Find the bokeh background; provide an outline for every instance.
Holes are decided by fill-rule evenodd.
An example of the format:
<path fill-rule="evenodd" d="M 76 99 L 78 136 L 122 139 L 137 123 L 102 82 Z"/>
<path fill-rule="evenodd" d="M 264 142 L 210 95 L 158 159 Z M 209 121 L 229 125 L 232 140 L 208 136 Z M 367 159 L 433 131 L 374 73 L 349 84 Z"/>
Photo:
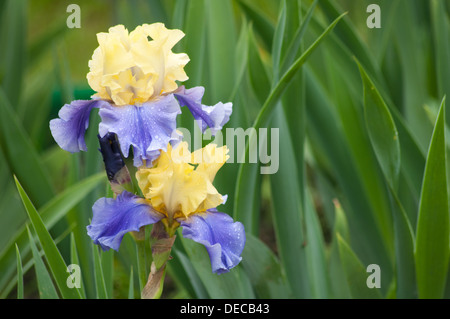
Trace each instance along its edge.
<path fill-rule="evenodd" d="M 89 99 L 93 92 L 87 84 L 88 63 L 97 44 L 96 34 L 121 23 L 131 30 L 143 23 L 164 22 L 168 28 L 180 28 L 186 35 L 173 52 L 186 52 L 191 60 L 185 69 L 190 79 L 183 84 L 187 87 L 205 86 L 204 104 L 233 101 L 233 114 L 227 128 L 279 128 L 279 169 L 276 174 L 260 175 L 260 163 L 227 163 L 219 173 L 214 183 L 220 193 L 229 195 L 228 202 L 220 209 L 246 225 L 247 241 L 241 264 L 229 273 L 220 276 L 212 274 L 207 254 L 203 247 L 178 235 L 169 264 L 162 298 L 449 298 L 449 225 L 447 156 L 447 126 L 450 116 L 442 99 L 450 94 L 450 1 L 446 0 L 164 0 L 100 1 L 0 0 L 0 298 L 54 298 L 67 296 L 67 289 L 59 285 L 68 272 L 55 273 L 58 264 L 80 264 L 82 276 L 81 296 L 88 298 L 140 298 L 136 250 L 132 237 L 126 234 L 119 252 L 103 252 L 94 247 L 86 233 L 95 200 L 109 193 L 96 137 L 99 118 L 93 113 L 87 135 L 88 153 L 71 154 L 60 149 L 50 134 L 48 121 L 56 117 L 61 106 L 75 99 Z M 66 22 L 71 13 L 65 11 L 72 2 L 81 8 L 81 28 L 68 29 Z M 381 28 L 367 28 L 368 4 L 378 4 L 381 10 Z M 372 264 L 380 266 L 381 287 L 369 289 L 367 266 Z M 61 257 L 45 253 L 41 235 L 48 231 Z M 41 215 L 45 228 L 40 230 L 30 223 L 26 208 Z M 195 129 L 189 114 L 182 113 L 179 127 Z M 18 190 L 24 190 L 31 202 L 23 199 Z M 344 12 L 348 13 L 334 25 L 334 21 Z"/>

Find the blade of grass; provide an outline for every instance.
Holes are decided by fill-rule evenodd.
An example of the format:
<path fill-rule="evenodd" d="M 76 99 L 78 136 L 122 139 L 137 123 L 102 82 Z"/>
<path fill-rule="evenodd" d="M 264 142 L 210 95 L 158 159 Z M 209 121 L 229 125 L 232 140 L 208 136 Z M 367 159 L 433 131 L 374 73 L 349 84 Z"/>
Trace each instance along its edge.
<path fill-rule="evenodd" d="M 171 27 L 174 28 L 179 29 L 183 29 L 184 20 L 186 9 L 186 5 L 187 1 L 185 0 L 178 0 L 180 1 L 176 1 L 174 6 L 172 18 L 172 23 Z"/>
<path fill-rule="evenodd" d="M 34 239 L 28 227 L 27 226 L 27 230 L 34 261 L 34 265 L 38 284 L 39 291 L 39 295 L 41 299 L 59 299 L 58 294 L 53 284 L 51 277 L 46 268 L 44 263 L 41 258 L 38 250 L 34 242 Z"/>
<path fill-rule="evenodd" d="M 282 51 L 282 46 L 285 41 L 286 17 L 286 0 L 282 0 L 280 7 L 280 11 L 277 24 L 275 31 L 272 49 L 272 53 L 273 75 L 273 84 L 277 83 L 279 79 L 280 67 L 282 56 L 281 57 Z"/>
<path fill-rule="evenodd" d="M 271 91 L 255 121 L 253 126 L 256 130 L 266 124 L 270 116 L 272 111 L 275 107 L 277 101 L 298 71 L 307 60 L 308 58 L 315 50 L 326 37 L 334 28 L 338 23 L 347 13 L 343 13 L 333 21 L 315 41 L 310 46 L 292 65 L 283 75 Z"/>
<path fill-rule="evenodd" d="M 205 6 L 206 22 L 206 48 L 208 64 L 209 67 L 202 69 L 207 72 L 208 80 L 204 82 L 209 84 L 206 88 L 204 101 L 208 101 L 208 99 L 214 103 L 218 101 L 229 101 L 232 94 L 235 78 L 235 54 L 236 38 L 235 19 L 232 5 L 232 1 L 214 0 L 208 0 L 204 2 Z M 217 175 L 214 181 L 217 188 L 227 195 L 230 203 L 234 202 L 235 191 L 234 187 L 238 166 L 236 165 L 225 165 Z M 235 116 L 231 116 L 231 123 L 235 125 L 239 118 Z M 223 137 L 226 141 L 226 130 L 221 130 Z"/>
<path fill-rule="evenodd" d="M 344 15 L 341 15 L 332 23 L 310 47 L 297 59 L 272 90 L 259 113 L 253 125 L 256 132 L 261 127 L 267 124 L 274 108 L 276 107 L 278 100 L 285 90 L 296 73 L 305 62 L 310 55 L 318 46 L 321 42 L 331 31 Z M 250 221 L 253 220 L 252 216 L 247 216 L 252 211 L 241 210 L 240 203 L 246 201 L 248 189 L 256 189 L 252 187 L 252 183 L 255 179 L 259 165 L 250 163 L 242 163 L 239 168 L 236 184 L 234 206 L 234 216 L 239 220 L 243 222 L 247 230 L 252 228 Z M 248 158 L 249 152 L 249 143 L 246 144 L 245 158 Z M 255 138 L 252 133 L 249 137 L 249 141 Z"/>
<path fill-rule="evenodd" d="M 252 87 L 246 89 L 242 89 L 241 92 L 245 92 L 245 98 L 248 99 L 251 92 L 255 93 L 257 100 L 251 102 L 247 100 L 245 101 L 240 100 L 239 102 L 234 104 L 234 108 L 239 114 L 234 115 L 232 126 L 237 127 L 248 127 L 248 121 L 244 121 L 243 118 L 253 117 L 252 111 L 259 111 L 258 108 L 267 95 L 270 88 L 270 81 L 263 64 L 256 38 L 250 26 L 247 36 L 247 58 L 248 62 L 245 66 L 247 69 L 247 76 L 243 84 L 247 84 Z M 246 228 L 246 232 L 257 235 L 259 228 L 258 226 L 259 220 L 261 189 L 261 176 L 257 173 L 259 168 L 259 164 L 249 164 L 256 168 L 248 171 L 249 175 L 244 179 L 248 182 L 246 197 L 242 197 L 233 203 L 234 207 L 235 217 L 238 210 L 247 213 L 236 218 L 248 218 L 245 222 Z M 236 115 L 240 115 L 240 119 L 236 121 Z M 230 147 L 232 152 L 235 152 L 232 146 Z M 249 105 L 255 106 L 253 110 Z M 247 156 L 246 160 L 250 160 Z"/>
<path fill-rule="evenodd" d="M 427 86 L 423 85 L 422 79 L 426 77 L 428 66 L 428 58 L 432 53 L 430 52 L 432 46 L 431 37 L 419 37 L 415 35 L 421 32 L 432 32 L 428 28 L 428 24 L 422 23 L 419 19 L 422 12 L 418 10 L 420 6 L 424 7 L 425 3 L 418 1 L 415 6 L 407 5 L 403 5 L 401 9 L 396 11 L 397 15 L 395 19 L 395 42 L 399 48 L 399 60 L 401 64 L 402 87 L 403 95 L 402 105 L 399 106 L 409 127 L 414 128 L 411 132 L 418 142 L 422 150 L 426 151 L 433 129 L 432 125 L 422 120 L 426 115 L 423 105 L 428 99 L 428 90 Z M 419 25 L 423 25 L 423 30 L 419 29 Z"/>
<path fill-rule="evenodd" d="M 177 287 L 181 290 L 185 291 L 190 298 L 204 298 L 202 297 L 198 297 L 199 294 L 196 290 L 191 282 L 194 282 L 200 286 L 201 286 L 201 282 L 197 275 L 190 275 L 190 269 L 192 269 L 192 265 L 187 263 L 183 257 L 188 258 L 185 255 L 182 244 L 179 240 L 175 240 L 172 252 L 173 259 L 167 264 L 167 270 L 168 274 L 174 281 Z M 178 254 L 180 250 L 184 252 L 180 252 L 184 256 L 179 258 Z M 208 296 L 203 287 L 203 292 L 205 292 L 205 296 Z M 192 270 L 193 274 L 196 272 Z"/>
<path fill-rule="evenodd" d="M 187 275 L 187 279 L 189 280 L 189 285 L 192 289 L 193 293 L 189 290 L 188 291 L 191 297 L 195 297 L 199 299 L 206 299 L 210 298 L 210 297 L 207 291 L 198 275 L 189 259 L 188 258 L 185 253 L 178 249 L 173 249 L 174 255 L 179 261 L 185 271 Z M 182 286 L 185 287 L 187 286 Z"/>
<path fill-rule="evenodd" d="M 131 265 L 130 273 L 129 284 L 128 295 L 128 299 L 134 299 L 134 279 L 133 272 L 133 268 Z"/>
<path fill-rule="evenodd" d="M 77 288 L 73 289 L 68 288 L 66 284 L 67 267 L 63 259 L 40 216 L 22 187 L 15 176 L 15 180 L 18 191 L 28 215 L 39 239 L 40 244 L 43 249 L 54 279 L 63 298 L 76 299 L 82 298 Z"/>
<path fill-rule="evenodd" d="M 354 157 L 356 171 L 363 187 L 362 191 L 366 194 L 370 209 L 368 213 L 372 215 L 378 229 L 382 236 L 384 247 L 392 260 L 394 252 L 392 217 L 389 210 L 389 198 L 382 173 L 375 154 L 371 145 L 364 119 L 364 110 L 361 91 L 361 75 L 355 66 L 354 59 L 340 50 L 330 41 L 326 43 L 327 49 L 323 50 L 325 62 L 329 80 L 325 87 L 328 92 L 330 104 L 329 108 L 335 109 L 338 116 L 337 120 L 341 127 L 350 150 L 350 156 Z M 324 78 L 317 69 L 317 79 Z M 346 89 L 350 87 L 359 89 L 357 91 Z M 343 73 L 347 73 L 345 77 L 341 77 Z"/>
<path fill-rule="evenodd" d="M 13 106 L 18 104 L 22 89 L 22 81 L 25 62 L 25 50 L 26 28 L 26 0 L 10 0 L 5 3 L 4 11 L 0 12 L 3 16 L 0 37 L 0 46 L 3 48 L 0 54 L 0 80 L 1 86 Z"/>
<path fill-rule="evenodd" d="M 360 35 L 355 31 L 359 29 L 351 23 L 350 17 L 341 21 L 343 22 L 339 24 L 336 29 L 336 35 L 345 45 L 352 53 L 362 64 L 370 74 L 376 74 L 379 79 L 379 72 L 377 72 L 378 68 L 376 66 L 375 61 L 372 55 L 366 45 L 362 40 Z M 337 3 L 329 0 L 325 0 L 320 2 L 321 7 L 328 19 L 330 19 L 338 14 L 343 11 L 339 9 Z"/>
<path fill-rule="evenodd" d="M 17 286 L 17 278 L 13 278 L 15 279 L 8 282 L 7 281 L 7 285 L 5 289 L 1 291 L 1 296 L 0 298 L 4 299 L 8 297 L 10 292 Z M 33 257 L 27 259 L 29 260 L 22 259 L 23 263 L 23 274 L 26 274 L 33 267 L 34 263 Z M 55 238 L 55 245 L 59 245 L 62 239 L 64 239 L 70 231 L 70 229 L 66 232 L 67 234 L 62 234 L 62 235 Z M 39 254 L 41 257 L 45 256 L 45 252 L 40 250 Z M 36 236 L 34 236 L 35 240 L 36 242 Z"/>
<path fill-rule="evenodd" d="M 310 298 L 311 294 L 305 247 L 306 235 L 305 231 L 306 227 L 304 219 L 304 206 L 302 201 L 304 191 L 299 183 L 295 156 L 290 135 L 286 125 L 286 116 L 281 106 L 275 110 L 274 118 L 271 126 L 279 128 L 279 153 L 282 154 L 279 158 L 279 168 L 276 173 L 270 175 L 272 206 L 272 217 L 277 240 L 277 246 L 280 254 L 280 258 L 286 273 L 289 283 L 295 298 Z"/>
<path fill-rule="evenodd" d="M 342 237 L 346 242 L 350 242 L 350 238 L 348 224 L 342 207 L 337 199 L 333 199 L 335 217 L 332 238 L 328 261 L 329 275 L 332 280 L 330 280 L 330 294 L 332 298 L 345 299 L 351 299 L 351 294 L 344 269 L 343 263 L 340 257 L 338 239 L 338 235 Z"/>
<path fill-rule="evenodd" d="M 242 10 L 245 14 L 250 22 L 254 25 L 255 29 L 260 34 L 261 38 L 264 42 L 266 49 L 272 48 L 272 44 L 274 37 L 274 25 L 266 15 L 258 9 L 258 7 L 247 2 L 242 0 L 239 0 L 238 3 Z"/>
<path fill-rule="evenodd" d="M 108 297 L 102 266 L 99 248 L 92 243 L 92 251 L 94 255 L 93 257 L 94 261 L 94 269 L 95 273 L 94 275 L 97 295 L 97 299 L 107 299 Z"/>
<path fill-rule="evenodd" d="M 430 144 L 423 181 L 416 235 L 415 257 L 419 298 L 441 298 L 443 295 L 447 274 L 448 264 L 450 252 L 449 247 L 449 212 L 447 188 L 446 167 L 445 122 L 445 97 L 441 105 Z"/>
<path fill-rule="evenodd" d="M 416 275 L 414 257 L 414 234 L 408 218 L 397 196 L 392 188 L 390 188 L 391 192 L 392 210 L 394 220 L 395 236 L 396 281 L 396 298 L 403 298 L 408 299 L 417 298 Z"/>
<path fill-rule="evenodd" d="M 50 229 L 62 218 L 66 215 L 69 210 L 86 196 L 96 186 L 105 179 L 104 173 L 99 173 L 83 180 L 65 190 L 42 207 L 39 211 L 42 218 L 47 228 Z M 22 243 L 22 239 L 26 236 L 25 225 L 23 225 L 15 234 L 10 241 L 0 253 L 0 260 L 4 259 L 6 254 L 10 251 L 15 242 Z"/>
<path fill-rule="evenodd" d="M 104 173 L 100 173 L 81 181 L 71 187 L 68 188 L 50 201 L 40 209 L 40 215 L 47 229 L 52 229 L 52 227 L 68 213 L 70 209 L 84 198 L 96 185 L 105 180 Z M 3 291 L 11 277 L 14 271 L 14 268 L 11 263 L 14 259 L 14 246 L 16 242 L 20 248 L 25 257 L 29 252 L 29 243 L 28 243 L 26 230 L 24 224 L 16 231 L 9 241 L 0 252 L 0 271 L 3 275 L 0 281 L 0 290 Z"/>
<path fill-rule="evenodd" d="M 432 25 L 435 59 L 434 57 L 435 64 L 435 68 L 437 75 L 438 96 L 450 95 L 450 73 L 445 70 L 450 70 L 450 32 L 448 16 L 446 13 L 443 1 L 433 0 L 429 2 L 432 19 Z M 450 112 L 448 112 L 446 122 L 450 124 Z"/>
<path fill-rule="evenodd" d="M 214 0 L 205 1 L 207 29 L 207 48 L 209 64 L 210 86 L 210 96 L 216 99 L 228 99 L 232 92 L 234 76 L 234 50 L 236 42 L 236 38 L 234 22 L 234 18 L 232 10 L 231 1 Z"/>
<path fill-rule="evenodd" d="M 269 91 L 270 93 L 270 80 L 265 68 L 264 63 L 261 56 L 257 41 L 252 28 L 249 30 L 248 41 L 248 73 L 249 79 L 253 87 L 254 91 L 258 98 L 260 103 L 257 105 L 261 105 L 267 97 Z"/>
<path fill-rule="evenodd" d="M 241 84 L 243 80 L 244 76 L 249 60 L 248 56 L 249 54 L 249 39 L 251 28 L 249 23 L 244 19 L 236 46 L 235 56 L 236 68 L 236 78 L 234 87 L 230 99 L 234 101 L 237 93 L 241 87 Z"/>
<path fill-rule="evenodd" d="M 366 281 L 368 276 L 365 268 L 361 262 L 343 238 L 338 234 L 337 235 L 338 243 L 340 255 L 341 260 L 344 268 L 351 293 L 352 297 L 356 299 L 379 299 L 382 297 L 378 289 L 379 288 L 368 288 Z"/>
<path fill-rule="evenodd" d="M 18 248 L 17 244 L 15 245 L 16 251 L 16 255 L 17 263 L 16 261 L 17 267 L 17 299 L 23 299 L 24 297 L 24 284 L 23 275 L 22 260 L 20 254 L 19 248 Z"/>
<path fill-rule="evenodd" d="M 348 217 L 348 221 L 352 234 L 351 242 L 352 248 L 364 262 L 369 263 L 375 259 L 384 272 L 382 279 L 388 281 L 382 285 L 382 289 L 387 288 L 391 280 L 392 268 L 392 261 L 386 248 L 380 228 L 373 225 L 377 225 L 374 212 L 360 175 L 357 169 L 356 158 L 350 155 L 351 151 L 348 140 L 339 124 L 338 116 L 334 107 L 330 107 L 331 102 L 327 96 L 327 91 L 307 67 L 305 71 L 306 85 L 306 104 L 309 144 L 319 165 L 333 184 L 337 184 L 336 192 L 342 195 L 343 199 L 342 203 Z M 373 247 L 369 251 L 368 247 Z"/>
<path fill-rule="evenodd" d="M 415 298 L 415 277 L 414 254 L 414 238 L 410 222 L 397 196 L 396 190 L 397 188 L 400 169 L 400 146 L 398 136 L 398 132 L 390 112 L 374 84 L 357 60 L 363 82 L 364 90 L 364 101 L 365 119 L 371 142 L 378 160 L 382 169 L 390 190 L 392 212 L 394 223 L 396 270 L 397 283 L 396 284 L 397 298 Z"/>
<path fill-rule="evenodd" d="M 326 261 L 326 248 L 323 237 L 320 223 L 318 219 L 317 213 L 313 205 L 311 195 L 307 189 L 305 208 L 305 224 L 307 229 L 305 246 L 307 259 L 308 271 L 310 278 L 310 287 L 312 298 L 325 299 L 329 298 L 329 289 L 330 283 L 329 272 Z"/>
<path fill-rule="evenodd" d="M 114 250 L 111 250 L 107 251 L 102 251 L 101 256 L 101 262 L 102 270 L 104 277 L 106 291 L 109 298 L 112 298 L 113 294 L 114 274 L 114 256 L 115 252 Z"/>
<path fill-rule="evenodd" d="M 78 254 L 77 246 L 76 245 L 75 238 L 73 232 L 70 235 L 70 244 L 71 242 L 70 251 L 70 258 L 71 264 L 80 265 Z M 80 290 L 81 295 L 83 299 L 86 299 L 86 293 L 84 285 L 81 285 Z M 80 275 L 82 276 L 82 272 Z M 82 280 L 79 281 L 82 282 Z"/>
<path fill-rule="evenodd" d="M 191 57 L 191 61 L 186 66 L 186 72 L 189 76 L 189 80 L 190 86 L 204 85 L 203 73 L 204 69 L 204 61 L 206 58 L 206 32 L 205 5 L 204 0 L 192 0 L 187 3 L 185 26 L 184 24 L 184 30 L 186 34 L 185 38 L 179 44 L 184 46 L 184 51 Z M 178 120 L 179 126 L 193 132 L 194 127 L 194 123 L 191 112 L 184 109 Z"/>
<path fill-rule="evenodd" d="M 246 244 L 243 253 L 242 265 L 252 284 L 257 298 L 265 298 L 269 299 L 274 298 L 292 298 L 289 286 L 280 263 L 278 259 L 268 247 L 256 237 L 250 234 L 246 234 Z"/>
<path fill-rule="evenodd" d="M 0 145 L 3 149 L 8 165 L 13 173 L 22 180 L 25 188 L 30 195 L 33 202 L 39 207 L 43 205 L 54 196 L 54 191 L 47 173 L 41 162 L 40 158 L 13 111 L 13 109 L 2 89 L 0 89 L 0 111 L 2 115 L 0 118 Z"/>
<path fill-rule="evenodd" d="M 288 47 L 286 51 L 286 55 L 281 62 L 280 67 L 281 72 L 287 71 L 287 69 L 293 62 L 298 54 L 304 34 L 306 30 L 315 8 L 319 0 L 315 0 L 311 5 L 302 22 L 298 28 Z"/>
<path fill-rule="evenodd" d="M 397 189 L 400 167 L 400 145 L 398 137 L 398 132 L 393 119 L 386 105 L 375 86 L 359 62 L 357 62 L 363 82 L 364 92 L 364 110 L 365 120 L 371 142 L 380 165 L 386 178 L 393 189 Z"/>

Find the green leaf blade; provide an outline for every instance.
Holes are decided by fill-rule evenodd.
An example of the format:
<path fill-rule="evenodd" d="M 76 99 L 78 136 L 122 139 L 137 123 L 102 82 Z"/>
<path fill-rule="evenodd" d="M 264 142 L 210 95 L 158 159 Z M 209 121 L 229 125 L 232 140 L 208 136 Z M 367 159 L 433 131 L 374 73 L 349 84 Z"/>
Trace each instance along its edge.
<path fill-rule="evenodd" d="M 450 252 L 449 247 L 449 213 L 447 187 L 446 168 L 445 121 L 445 98 L 442 102 L 435 126 L 430 145 L 424 175 L 419 210 L 415 250 L 415 257 L 419 298 L 442 298 L 445 286 Z"/>
<path fill-rule="evenodd" d="M 4 91 L 0 87 L 0 111 L 2 115 L 0 118 L 0 147 L 2 147 L 9 166 L 16 176 L 21 180 L 34 203 L 39 207 L 41 206 L 53 197 L 54 191 L 47 173 L 30 139 L 25 132 L 25 131 L 14 111 Z"/>
<path fill-rule="evenodd" d="M 23 299 L 24 297 L 24 290 L 23 271 L 22 262 L 19 249 L 17 245 L 18 244 L 15 245 L 16 249 L 17 269 L 17 299 Z"/>
<path fill-rule="evenodd" d="M 292 298 L 290 290 L 283 272 L 281 265 L 276 257 L 268 247 L 256 237 L 250 234 L 246 234 L 246 244 L 242 256 L 242 265 L 254 288 L 257 298 Z"/>
<path fill-rule="evenodd" d="M 96 289 L 97 295 L 97 299 L 107 299 L 108 297 L 106 285 L 103 271 L 99 249 L 97 246 L 93 245 L 92 249 L 94 262 L 95 278 Z"/>
<path fill-rule="evenodd" d="M 59 297 L 51 279 L 50 275 L 47 270 L 44 263 L 41 258 L 38 250 L 35 244 L 34 239 L 27 226 L 28 235 L 33 256 L 35 270 L 38 284 L 40 299 L 59 299 Z"/>
<path fill-rule="evenodd" d="M 60 291 L 63 298 L 74 299 L 80 299 L 81 297 L 80 292 L 76 289 L 69 288 L 66 283 L 67 277 L 67 267 L 51 236 L 46 228 L 44 223 L 17 179 L 16 177 L 15 180 L 18 191 L 28 215 L 35 230 L 44 252 L 53 276 Z"/>
<path fill-rule="evenodd" d="M 398 137 L 398 132 L 391 114 L 384 101 L 374 84 L 361 65 L 357 61 L 363 82 L 364 90 L 364 111 L 366 124 L 371 142 L 378 160 L 385 176 L 391 186 L 395 189 L 398 182 L 398 177 L 400 169 L 400 145 Z"/>
<path fill-rule="evenodd" d="M 347 279 L 352 297 L 358 299 L 377 299 L 382 298 L 378 288 L 369 288 L 367 285 L 367 278 L 369 275 L 361 262 L 350 247 L 342 237 L 338 234 L 337 236 L 340 256 Z"/>

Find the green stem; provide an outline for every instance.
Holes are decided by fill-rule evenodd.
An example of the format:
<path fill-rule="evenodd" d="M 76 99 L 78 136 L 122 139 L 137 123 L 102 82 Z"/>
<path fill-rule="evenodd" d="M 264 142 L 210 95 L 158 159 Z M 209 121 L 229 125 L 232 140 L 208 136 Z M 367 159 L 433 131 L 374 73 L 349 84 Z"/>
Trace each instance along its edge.
<path fill-rule="evenodd" d="M 167 231 L 164 223 L 161 221 L 153 225 L 152 231 L 150 237 L 152 252 L 152 262 L 150 272 L 147 283 L 142 291 L 142 299 L 159 299 L 162 294 L 167 261 L 171 259 L 170 254 L 175 238 L 175 236 L 171 236 Z"/>
<path fill-rule="evenodd" d="M 143 228 L 142 227 L 140 231 L 133 234 L 136 242 L 137 251 L 138 267 L 138 272 L 140 288 L 141 292 L 144 287 L 147 281 L 148 274 L 147 271 L 147 258 L 145 246 L 145 229 Z"/>

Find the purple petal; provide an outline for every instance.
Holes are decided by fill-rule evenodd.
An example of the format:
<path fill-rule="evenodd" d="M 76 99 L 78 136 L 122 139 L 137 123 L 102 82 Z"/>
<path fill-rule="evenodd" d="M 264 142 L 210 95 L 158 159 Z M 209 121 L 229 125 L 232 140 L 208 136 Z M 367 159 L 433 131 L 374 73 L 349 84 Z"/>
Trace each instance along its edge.
<path fill-rule="evenodd" d="M 228 121 L 232 112 L 232 103 L 224 103 L 220 102 L 213 106 L 202 105 L 201 102 L 204 92 L 204 88 L 200 86 L 186 90 L 184 86 L 180 86 L 174 93 L 180 103 L 181 106 L 187 106 L 193 115 L 196 121 L 200 121 L 200 127 L 204 133 L 208 127 L 211 129 L 211 134 L 215 135 Z"/>
<path fill-rule="evenodd" d="M 164 215 L 156 211 L 149 205 L 144 202 L 140 197 L 136 196 L 131 193 L 124 191 L 116 199 L 108 198 L 101 198 L 94 203 L 93 208 L 93 218 L 91 224 L 87 226 L 88 234 L 95 243 L 101 246 L 103 250 L 107 250 L 111 248 L 118 251 L 121 242 L 123 237 L 127 232 L 134 231 L 139 231 L 140 227 L 158 222 Z"/>
<path fill-rule="evenodd" d="M 81 150 L 86 151 L 87 149 L 84 138 L 85 132 L 89 125 L 89 116 L 92 109 L 110 105 L 108 102 L 101 100 L 75 100 L 69 104 L 65 104 L 60 110 L 58 114 L 59 118 L 50 121 L 50 129 L 53 136 L 58 145 L 63 149 L 70 152 L 77 152 Z"/>
<path fill-rule="evenodd" d="M 206 248 L 210 257 L 212 269 L 213 272 L 218 274 L 227 272 L 241 261 L 242 257 L 240 256 L 244 248 L 246 238 L 243 224 L 239 222 L 234 222 L 230 216 L 224 213 L 219 212 L 215 209 L 211 209 L 205 213 L 196 214 L 191 216 L 187 219 L 180 222 L 183 228 L 182 235 L 204 245 Z"/>
<path fill-rule="evenodd" d="M 113 133 L 117 134 L 123 155 L 128 158 L 130 145 L 133 147 L 134 166 L 138 167 L 143 165 L 143 160 L 146 160 L 148 166 L 160 154 L 160 150 L 166 150 L 168 142 L 176 141 L 180 138 L 176 133 L 176 116 L 181 113 L 180 108 L 172 93 L 156 101 L 147 102 L 139 106 L 132 105 L 118 106 L 108 106 L 100 109 L 99 114 L 102 120 L 99 126 L 99 133 L 102 138 L 108 133 Z"/>

